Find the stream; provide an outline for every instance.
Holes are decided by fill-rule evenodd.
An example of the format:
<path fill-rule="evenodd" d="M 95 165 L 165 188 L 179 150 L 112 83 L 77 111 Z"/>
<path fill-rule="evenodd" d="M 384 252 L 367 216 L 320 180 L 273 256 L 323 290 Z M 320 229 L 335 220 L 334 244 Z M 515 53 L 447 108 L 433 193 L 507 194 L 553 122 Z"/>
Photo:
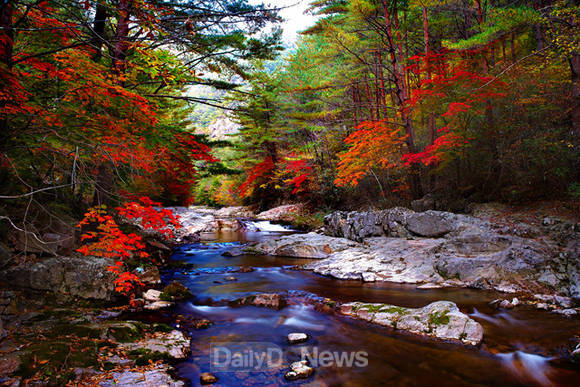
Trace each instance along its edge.
<path fill-rule="evenodd" d="M 202 235 L 202 242 L 179 246 L 171 259 L 189 264 L 184 268 L 164 270 L 163 282 L 179 281 L 195 295 L 192 300 L 179 303 L 166 317 L 173 325 L 186 330 L 192 339 L 192 355 L 176 366 L 178 375 L 198 386 L 201 373 L 212 372 L 220 379 L 216 385 L 238 386 L 315 384 L 320 385 L 476 385 L 575 385 L 580 379 L 580 369 L 562 357 L 571 337 L 580 333 L 579 320 L 566 318 L 522 305 L 508 311 L 497 311 L 487 304 L 501 295 L 493 292 L 470 289 L 442 289 L 418 290 L 415 285 L 387 283 L 367 283 L 332 279 L 294 268 L 311 260 L 251 255 L 224 257 L 221 253 L 248 242 L 272 238 L 289 231 L 283 226 L 262 222 L 247 228 L 261 231 L 234 233 L 218 233 Z M 346 317 L 323 312 L 303 299 L 328 298 L 340 302 L 357 301 L 386 303 L 408 307 L 421 307 L 433 301 L 446 300 L 455 302 L 462 311 L 481 323 L 484 329 L 484 342 L 478 349 L 424 338 Z M 286 361 L 283 366 L 258 368 L 250 371 L 238 368 L 216 370 L 210 359 L 211 346 L 251 341 L 254 350 L 263 345 L 281 350 Z M 300 360 L 301 350 L 311 354 L 325 351 L 333 354 L 335 361 L 316 367 L 314 375 L 307 379 L 288 381 L 283 378 L 289 363 Z M 258 293 L 281 293 L 289 300 L 288 305 L 280 310 L 251 306 L 233 306 L 227 302 Z M 208 329 L 190 329 L 175 323 L 184 319 L 207 319 L 213 323 Z M 354 353 L 362 354 L 368 364 L 346 364 L 335 359 Z M 293 331 L 309 334 L 309 340 L 301 344 L 289 344 L 285 338 Z M 239 267 L 252 267 L 254 271 L 240 272 Z"/>

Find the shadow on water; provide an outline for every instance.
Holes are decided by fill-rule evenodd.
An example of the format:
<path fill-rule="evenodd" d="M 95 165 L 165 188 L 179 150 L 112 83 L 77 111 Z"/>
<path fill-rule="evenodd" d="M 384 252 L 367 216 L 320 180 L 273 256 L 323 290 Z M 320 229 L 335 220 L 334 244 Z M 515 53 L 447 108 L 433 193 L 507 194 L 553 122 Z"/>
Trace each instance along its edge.
<path fill-rule="evenodd" d="M 205 235 L 207 242 L 181 246 L 175 250 L 173 259 L 188 262 L 188 268 L 167 270 L 162 277 L 165 282 L 176 280 L 188 287 L 195 296 L 194 300 L 180 303 L 172 313 L 197 319 L 209 319 L 213 324 L 207 329 L 189 331 L 192 338 L 192 356 L 178 366 L 178 374 L 197 384 L 201 373 L 211 371 L 210 350 L 212 344 L 223 342 L 258 342 L 276 346 L 283 351 L 286 362 L 299 360 L 301 352 L 326 351 L 338 353 L 365 352 L 369 364 L 364 367 L 317 366 L 314 376 L 300 382 L 288 382 L 283 377 L 288 365 L 256 371 L 215 372 L 221 385 L 278 385 L 308 383 L 324 385 L 575 385 L 580 378 L 580 369 L 561 359 L 560 348 L 568 343 L 572 336 L 580 334 L 578 320 L 564 318 L 523 306 L 510 311 L 496 311 L 487 304 L 498 297 L 497 293 L 470 289 L 442 289 L 418 290 L 413 284 L 367 283 L 331 279 L 293 268 L 310 260 L 289 258 L 248 255 L 225 257 L 221 253 L 241 244 L 278 236 L 279 232 L 247 232 Z M 421 338 L 341 316 L 318 312 L 312 305 L 292 304 L 280 310 L 252 306 L 236 307 L 223 306 L 228 301 L 256 293 L 284 293 L 290 298 L 293 290 L 342 302 L 351 301 L 378 302 L 410 307 L 420 307 L 437 300 L 449 300 L 457 303 L 461 310 L 480 322 L 484 328 L 484 342 L 479 349 Z M 285 337 L 292 332 L 306 332 L 311 337 L 305 344 L 289 345 Z M 250 272 L 237 272 L 241 266 L 255 268 Z"/>

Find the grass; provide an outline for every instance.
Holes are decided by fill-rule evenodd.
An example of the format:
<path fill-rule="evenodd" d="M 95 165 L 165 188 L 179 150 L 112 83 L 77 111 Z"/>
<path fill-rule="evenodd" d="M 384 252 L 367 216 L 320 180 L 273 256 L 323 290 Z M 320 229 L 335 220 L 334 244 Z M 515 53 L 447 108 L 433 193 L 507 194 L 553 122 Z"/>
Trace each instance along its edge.
<path fill-rule="evenodd" d="M 433 312 L 429 314 L 429 321 L 428 319 L 429 326 L 437 326 L 446 325 L 450 322 L 450 317 L 448 315 L 449 311 L 450 310 L 446 309 L 445 310 L 437 312 Z"/>

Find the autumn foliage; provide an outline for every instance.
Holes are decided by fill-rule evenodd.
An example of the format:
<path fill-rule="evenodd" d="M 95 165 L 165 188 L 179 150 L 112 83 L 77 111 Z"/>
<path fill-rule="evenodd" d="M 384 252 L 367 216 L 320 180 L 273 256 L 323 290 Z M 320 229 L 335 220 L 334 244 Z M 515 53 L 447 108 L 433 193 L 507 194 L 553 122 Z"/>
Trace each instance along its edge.
<path fill-rule="evenodd" d="M 149 254 L 144 251 L 145 245 L 141 236 L 135 233 L 126 233 L 121 230 L 117 222 L 104 205 L 101 205 L 88 210 L 83 219 L 76 227 L 86 230 L 81 236 L 81 241 L 86 243 L 76 250 L 86 256 L 104 257 L 113 259 L 115 263 L 106 269 L 116 275 L 115 284 L 115 291 L 128 295 L 134 290 L 135 286 L 143 285 L 135 274 L 128 272 L 124 270 L 124 261 L 131 259 L 142 261 L 149 259 Z M 156 231 L 168 238 L 173 237 L 173 229 L 181 227 L 178 219 L 169 209 L 157 208 L 162 204 L 151 201 L 149 197 L 141 197 L 138 202 L 128 202 L 115 210 L 117 214 L 127 219 L 138 221 L 143 229 Z"/>

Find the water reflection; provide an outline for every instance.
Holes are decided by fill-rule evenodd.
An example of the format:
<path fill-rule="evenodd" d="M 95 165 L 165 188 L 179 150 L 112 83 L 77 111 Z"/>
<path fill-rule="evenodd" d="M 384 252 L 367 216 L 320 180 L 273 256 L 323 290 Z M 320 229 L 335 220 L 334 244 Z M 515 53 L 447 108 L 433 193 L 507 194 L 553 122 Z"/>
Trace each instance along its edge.
<path fill-rule="evenodd" d="M 418 290 L 415 285 L 334 280 L 301 270 L 295 270 L 293 266 L 310 261 L 302 259 L 244 255 L 236 257 L 225 257 L 220 254 L 236 246 L 276 235 L 255 232 L 242 234 L 213 234 L 218 241 L 182 246 L 175 251 L 174 259 L 188 263 L 188 268 L 170 270 L 164 273 L 164 281 L 178 280 L 188 287 L 196 297 L 192 301 L 179 304 L 174 313 L 195 318 L 206 318 L 214 323 L 209 329 L 189 331 L 192 337 L 192 357 L 178 366 L 179 374 L 196 384 L 201 372 L 209 371 L 209 345 L 217 340 L 236 340 L 274 343 L 287 351 L 290 361 L 297 360 L 296 349 L 285 341 L 288 333 L 300 331 L 311 335 L 308 344 L 331 351 L 367 351 L 370 358 L 367 368 L 322 367 L 306 382 L 324 385 L 383 385 L 387 384 L 418 385 L 527 385 L 574 385 L 580 374 L 571 364 L 553 361 L 559 348 L 575 334 L 580 334 L 577 320 L 567 319 L 523 306 L 510 311 L 497 311 L 488 306 L 489 302 L 498 297 L 497 293 L 470 289 L 444 289 Z M 325 297 L 342 302 L 353 301 L 379 302 L 411 307 L 420 307 L 437 300 L 451 300 L 484 326 L 485 338 L 481 350 L 424 339 L 352 319 L 318 312 L 311 306 L 296 301 L 280 311 L 251 306 L 239 307 L 224 306 L 229 301 L 255 293 L 283 293 L 290 299 L 308 295 Z M 268 372 L 240 373 L 219 373 L 221 385 L 294 384 L 283 379 L 283 369 Z M 253 271 L 239 272 L 240 267 L 252 267 Z M 235 276 L 236 281 L 226 281 L 226 276 Z"/>

